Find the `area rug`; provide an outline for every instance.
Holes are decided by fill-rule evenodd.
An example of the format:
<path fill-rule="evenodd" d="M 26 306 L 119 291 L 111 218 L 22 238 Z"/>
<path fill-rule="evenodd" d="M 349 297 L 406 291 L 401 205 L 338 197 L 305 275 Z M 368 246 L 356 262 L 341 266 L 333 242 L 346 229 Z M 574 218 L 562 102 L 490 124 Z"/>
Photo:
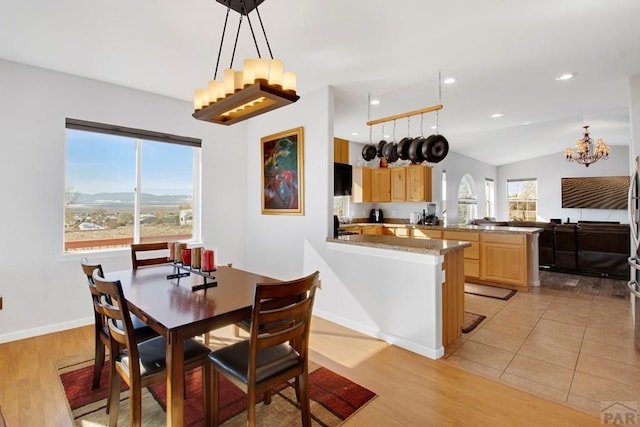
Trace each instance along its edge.
<path fill-rule="evenodd" d="M 473 313 L 464 311 L 464 317 L 462 329 L 462 333 L 468 333 L 474 330 L 486 317 L 486 316 Z"/>
<path fill-rule="evenodd" d="M 311 364 L 309 378 L 309 390 L 311 402 L 312 425 L 320 427 L 337 426 L 354 414 L 375 397 L 375 393 L 323 367 Z M 100 387 L 91 391 L 91 384 L 93 360 L 75 361 L 66 360 L 58 363 L 58 372 L 75 424 L 81 427 L 99 427 L 108 425 L 108 416 L 106 412 L 106 403 L 108 376 L 108 364 L 103 368 Z M 301 422 L 292 380 L 276 389 L 270 405 L 256 404 L 256 416 L 259 421 L 258 425 L 271 426 L 298 426 Z M 220 377 L 221 392 L 220 413 L 223 426 L 246 426 L 246 394 L 224 378 Z M 143 426 L 164 426 L 166 422 L 166 389 L 164 381 L 143 389 L 142 422 Z M 194 427 L 203 425 L 202 390 L 201 369 L 196 369 L 186 373 L 185 422 L 185 426 Z M 118 425 L 128 425 L 129 401 L 127 386 L 123 384 L 120 400 Z"/>
<path fill-rule="evenodd" d="M 487 297 L 504 300 L 507 300 L 514 296 L 518 291 L 498 287 L 478 284 L 466 283 L 464 285 L 464 293 Z"/>

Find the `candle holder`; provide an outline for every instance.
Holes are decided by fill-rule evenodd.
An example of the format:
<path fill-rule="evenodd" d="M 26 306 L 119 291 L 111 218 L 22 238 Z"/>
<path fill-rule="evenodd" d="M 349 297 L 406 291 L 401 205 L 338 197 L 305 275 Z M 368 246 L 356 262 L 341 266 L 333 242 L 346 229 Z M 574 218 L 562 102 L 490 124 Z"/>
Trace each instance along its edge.
<path fill-rule="evenodd" d="M 167 279 L 178 279 L 178 282 L 181 277 L 185 277 L 190 276 L 191 273 L 198 275 L 204 278 L 204 283 L 202 284 L 192 286 L 192 291 L 195 291 L 205 289 L 212 287 L 216 287 L 218 284 L 214 277 L 211 273 L 217 270 L 215 269 L 208 271 L 204 271 L 200 268 L 194 268 L 181 262 L 174 262 L 173 265 L 174 269 L 174 273 L 167 275 Z M 212 280 L 212 282 L 208 282 L 207 279 Z"/>

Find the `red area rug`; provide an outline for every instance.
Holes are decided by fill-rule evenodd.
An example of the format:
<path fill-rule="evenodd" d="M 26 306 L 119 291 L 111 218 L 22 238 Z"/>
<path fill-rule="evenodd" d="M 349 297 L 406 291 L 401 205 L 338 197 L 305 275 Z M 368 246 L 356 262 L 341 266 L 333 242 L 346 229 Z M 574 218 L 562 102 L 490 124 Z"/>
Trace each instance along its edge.
<path fill-rule="evenodd" d="M 309 374 L 309 390 L 311 401 L 312 422 L 314 426 L 336 426 L 355 413 L 377 395 L 373 392 L 323 367 L 318 367 Z M 91 391 L 92 359 L 77 363 L 59 362 L 58 372 L 76 425 L 107 425 L 106 403 L 108 374 L 108 364 L 103 368 L 100 387 Z M 292 381 L 283 384 L 275 391 L 270 406 L 259 403 L 256 407 L 256 414 L 260 425 L 297 426 L 301 421 Z M 246 394 L 221 376 L 221 400 L 220 404 L 221 418 L 225 426 L 246 425 Z M 192 427 L 203 425 L 201 370 L 197 369 L 186 373 L 185 425 Z M 143 426 L 165 425 L 166 395 L 165 382 L 160 382 L 143 391 Z M 119 425 L 128 425 L 128 389 L 123 385 L 120 398 Z"/>

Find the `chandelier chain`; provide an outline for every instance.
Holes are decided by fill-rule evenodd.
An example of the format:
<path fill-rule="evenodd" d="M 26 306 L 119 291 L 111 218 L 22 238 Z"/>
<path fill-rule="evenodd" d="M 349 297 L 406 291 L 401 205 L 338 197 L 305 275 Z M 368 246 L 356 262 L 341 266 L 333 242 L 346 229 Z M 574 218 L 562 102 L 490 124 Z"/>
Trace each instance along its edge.
<path fill-rule="evenodd" d="M 258 19 L 260 23 L 265 40 L 271 59 L 274 59 L 272 51 L 267 37 L 263 22 L 260 15 L 259 10 L 257 5 L 255 8 Z"/>
<path fill-rule="evenodd" d="M 231 57 L 231 60 L 229 68 L 232 69 L 233 67 L 233 63 L 237 46 L 238 41 L 241 27 L 242 23 L 243 16 L 244 15 L 240 14 L 239 22 L 235 40 Z"/>
<path fill-rule="evenodd" d="M 216 65 L 213 77 L 214 81 L 216 79 L 219 66 L 220 59 L 226 30 L 227 25 L 230 12 L 231 9 L 230 4 L 227 8 L 227 12 L 225 18 L 220 45 L 219 47 L 218 56 L 216 61 Z M 236 39 L 236 44 L 237 42 L 237 37 Z"/>

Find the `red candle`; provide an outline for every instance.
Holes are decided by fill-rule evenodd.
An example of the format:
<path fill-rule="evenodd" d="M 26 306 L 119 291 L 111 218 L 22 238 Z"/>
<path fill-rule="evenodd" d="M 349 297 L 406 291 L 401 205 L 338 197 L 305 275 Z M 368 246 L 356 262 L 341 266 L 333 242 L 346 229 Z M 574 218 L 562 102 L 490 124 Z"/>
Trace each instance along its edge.
<path fill-rule="evenodd" d="M 215 270 L 214 255 L 214 251 L 205 249 L 202 253 L 201 267 L 203 271 L 211 271 Z"/>
<path fill-rule="evenodd" d="M 188 266 L 191 264 L 191 249 L 182 249 L 181 252 L 182 261 L 183 265 Z"/>

